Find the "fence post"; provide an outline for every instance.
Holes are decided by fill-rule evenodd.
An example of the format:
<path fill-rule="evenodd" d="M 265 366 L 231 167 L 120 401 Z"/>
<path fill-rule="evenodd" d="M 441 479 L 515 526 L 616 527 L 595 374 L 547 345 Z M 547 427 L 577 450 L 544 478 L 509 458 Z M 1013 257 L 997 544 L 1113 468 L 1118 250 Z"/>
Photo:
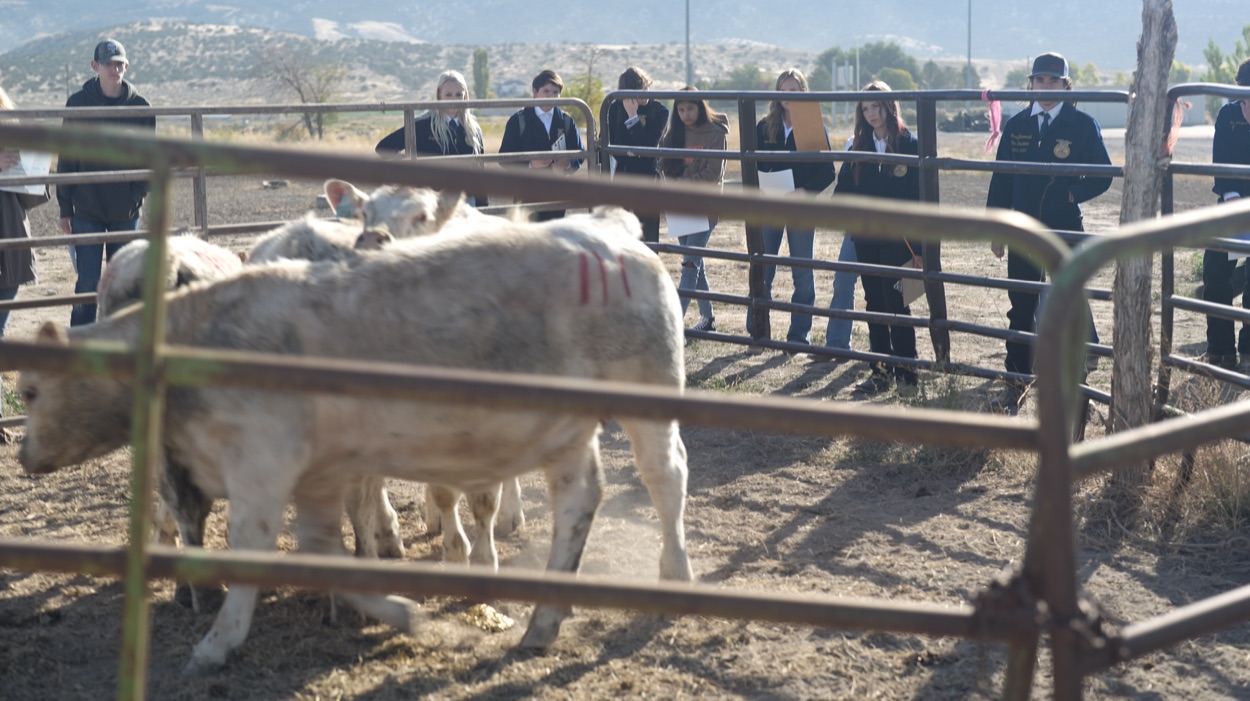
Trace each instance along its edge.
<path fill-rule="evenodd" d="M 771 338 L 769 310 L 765 307 L 758 305 L 758 301 L 769 301 L 765 288 L 764 275 L 765 265 L 757 259 L 764 251 L 762 229 L 759 225 L 748 222 L 745 227 L 747 251 L 751 258 L 748 275 L 752 322 L 749 332 L 753 340 L 767 340 Z M 740 137 L 740 151 L 744 153 L 753 153 L 756 149 L 756 104 L 753 98 L 738 97 L 738 117 Z M 742 188 L 758 188 L 759 184 L 757 161 L 743 159 L 742 164 Z"/>
<path fill-rule="evenodd" d="M 924 202 L 938 203 L 940 199 L 939 186 L 939 170 L 934 163 L 937 156 L 936 99 L 919 99 L 917 103 L 917 124 L 920 165 L 920 199 Z M 949 363 L 951 343 L 949 330 L 944 323 L 948 318 L 944 284 L 940 281 L 925 279 L 925 290 L 930 319 L 929 332 L 934 351 L 935 361 L 939 364 Z M 924 245 L 924 271 L 934 273 L 941 272 L 941 242 L 929 242 Z"/>
<path fill-rule="evenodd" d="M 207 212 L 207 201 L 206 170 L 202 165 L 197 167 L 195 176 L 193 180 L 193 208 L 194 224 L 200 231 L 202 235 L 206 235 L 208 231 Z M 192 112 L 191 117 L 191 135 L 193 139 L 202 141 L 204 137 L 203 128 L 203 114 L 199 112 Z"/>

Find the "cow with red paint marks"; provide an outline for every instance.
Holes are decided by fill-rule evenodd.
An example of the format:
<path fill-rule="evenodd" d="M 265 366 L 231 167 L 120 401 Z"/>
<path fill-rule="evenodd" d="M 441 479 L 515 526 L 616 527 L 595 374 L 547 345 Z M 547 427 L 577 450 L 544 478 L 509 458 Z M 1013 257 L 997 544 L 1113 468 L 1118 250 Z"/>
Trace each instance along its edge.
<path fill-rule="evenodd" d="M 684 384 L 683 333 L 678 293 L 660 259 L 638 240 L 642 230 L 635 216 L 618 208 L 537 224 L 502 220 L 455 225 L 455 235 L 407 239 L 350 263 L 283 261 L 250 269 L 211 286 L 193 286 L 169 298 L 167 340 L 180 345 L 641 383 L 680 391 Z M 230 499 L 229 536 L 233 549 L 274 550 L 288 501 L 296 505 L 299 547 L 316 553 L 343 552 L 340 521 L 345 490 L 361 473 L 480 489 L 539 468 L 545 472 L 554 514 L 549 570 L 577 571 L 602 491 L 598 415 L 539 409 L 511 409 L 242 388 L 181 387 L 171 389 L 165 417 L 164 445 L 187 469 L 186 478 L 209 496 Z M 104 454 L 126 442 L 134 387 L 126 380 L 51 371 L 26 371 L 18 382 L 28 409 L 27 432 L 18 460 L 31 474 L 43 474 Z M 616 417 L 631 441 L 639 471 L 658 513 L 662 540 L 659 571 L 663 578 L 688 581 L 694 578 L 685 544 L 686 453 L 675 421 Z M 233 584 L 211 629 L 195 648 L 185 671 L 194 673 L 220 666 L 248 635 L 257 598 L 257 586 Z M 64 329 L 51 321 L 40 330 L 38 341 L 56 346 L 92 341 L 136 342 L 140 315 L 132 308 L 92 325 Z M 365 613 L 407 632 L 417 621 L 416 604 L 402 597 L 348 594 L 342 598 Z M 533 612 L 522 646 L 545 646 L 555 639 L 569 606 L 541 605 Z"/>

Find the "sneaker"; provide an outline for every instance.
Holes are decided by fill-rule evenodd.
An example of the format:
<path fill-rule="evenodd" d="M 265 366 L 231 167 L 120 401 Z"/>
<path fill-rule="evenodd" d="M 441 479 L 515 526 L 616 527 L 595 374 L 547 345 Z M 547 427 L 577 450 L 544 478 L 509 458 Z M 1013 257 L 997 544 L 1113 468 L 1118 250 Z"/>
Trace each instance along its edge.
<path fill-rule="evenodd" d="M 896 391 L 899 396 L 905 398 L 911 398 L 919 395 L 918 380 L 914 372 L 896 372 Z"/>
<path fill-rule="evenodd" d="M 856 385 L 852 395 L 862 398 L 866 398 L 873 397 L 888 391 L 891 387 L 891 383 L 888 376 L 882 373 L 874 372 L 865 380 Z"/>
<path fill-rule="evenodd" d="M 714 317 L 701 317 L 698 322 L 691 327 L 691 330 L 697 331 L 712 332 L 716 330 L 715 319 Z"/>
<path fill-rule="evenodd" d="M 1230 354 L 1213 354 L 1208 352 L 1201 355 L 1195 360 L 1223 369 L 1235 369 L 1238 365 L 1238 358 L 1236 353 Z"/>
<path fill-rule="evenodd" d="M 992 398 L 989 403 L 991 411 L 1014 415 L 1019 411 L 1023 398 L 1025 389 L 1020 384 L 1013 382 L 1007 382 L 1000 394 Z"/>

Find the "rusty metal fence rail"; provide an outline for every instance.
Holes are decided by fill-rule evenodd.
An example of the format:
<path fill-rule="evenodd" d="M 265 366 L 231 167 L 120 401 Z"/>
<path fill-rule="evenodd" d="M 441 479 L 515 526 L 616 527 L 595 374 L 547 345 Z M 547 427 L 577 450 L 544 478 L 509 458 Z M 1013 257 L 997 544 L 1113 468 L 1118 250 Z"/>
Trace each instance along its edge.
<path fill-rule="evenodd" d="M 0 143 L 152 168 L 154 184 L 149 216 L 153 231 L 146 271 L 142 336 L 133 352 L 93 346 L 55 350 L 29 344 L 0 343 L 0 360 L 14 368 L 55 368 L 132 377 L 136 391 L 134 431 L 135 457 L 128 549 L 121 551 L 23 541 L 0 541 L 0 566 L 120 574 L 125 578 L 125 604 L 118 698 L 143 699 L 148 639 L 148 578 L 173 574 L 198 582 L 237 581 L 430 592 L 471 591 L 483 597 L 553 600 L 589 605 L 804 622 L 841 628 L 873 628 L 937 635 L 963 635 L 1008 645 L 1006 698 L 1028 699 L 1041 638 L 1051 641 L 1056 698 L 1080 698 L 1082 676 L 1191 636 L 1227 627 L 1250 617 L 1250 586 L 1106 636 L 1086 612 L 1077 584 L 1071 494 L 1075 478 L 1126 463 L 1128 452 L 1165 451 L 1237 433 L 1250 409 L 1206 411 L 1188 422 L 1150 426 L 1073 448 L 1067 430 L 1077 405 L 1078 368 L 1084 355 L 1084 285 L 1096 269 L 1119 257 L 1139 255 L 1250 229 L 1250 203 L 1137 224 L 1073 251 L 1035 221 L 1015 212 L 958 213 L 924 204 L 882 202 L 849 196 L 829 203 L 807 198 L 775 198 L 751 192 L 725 196 L 703 188 L 569 180 L 548 176 L 486 171 L 451 162 L 386 162 L 332 154 L 208 144 L 191 140 L 114 137 L 103 149 L 96 131 L 0 125 Z M 341 177 L 536 197 L 558 185 L 564 199 L 583 205 L 613 204 L 652 214 L 671 209 L 745 219 L 750 224 L 778 221 L 849 228 L 870 239 L 903 235 L 921 240 L 1001 241 L 1027 252 L 1053 274 L 1054 284 L 1039 327 L 1058 351 L 1038 357 L 1038 421 L 962 412 L 912 409 L 903 411 L 793 399 L 725 397 L 696 391 L 683 394 L 620 384 L 210 351 L 170 347 L 162 343 L 165 308 L 161 287 L 169 223 L 168 190 L 173 169 L 204 166 L 243 173 Z M 347 575 L 342 559 L 293 556 L 274 563 L 243 553 L 173 553 L 147 545 L 151 481 L 160 457 L 160 412 L 167 385 L 241 384 L 296 391 L 426 399 L 489 406 L 535 406 L 679 420 L 685 423 L 872 438 L 1037 451 L 1041 461 L 1035 503 L 1023 565 L 1008 581 L 987 584 L 970 606 L 939 606 L 918 602 L 737 595 L 696 587 L 648 586 L 624 587 L 558 577 L 434 572 L 419 566 L 351 565 L 358 575 Z"/>

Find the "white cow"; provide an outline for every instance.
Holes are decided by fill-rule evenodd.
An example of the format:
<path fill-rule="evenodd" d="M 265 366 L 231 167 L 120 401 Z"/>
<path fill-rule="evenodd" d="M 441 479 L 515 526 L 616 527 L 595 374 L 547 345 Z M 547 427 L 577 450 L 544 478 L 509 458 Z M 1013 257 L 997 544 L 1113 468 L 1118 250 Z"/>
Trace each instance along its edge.
<path fill-rule="evenodd" d="M 169 298 L 168 338 L 185 345 L 636 382 L 680 390 L 684 385 L 683 332 L 677 292 L 660 260 L 638 238 L 641 228 L 632 213 L 613 209 L 541 224 L 507 222 L 462 228 L 457 235 L 411 239 L 348 264 L 284 262 L 252 269 L 214 285 L 192 287 Z M 298 545 L 312 552 L 342 552 L 339 522 L 345 489 L 357 472 L 478 489 L 538 468 L 546 471 L 554 520 L 549 570 L 576 572 L 602 491 L 597 414 L 466 407 L 429 402 L 372 399 L 239 388 L 173 388 L 167 401 L 165 448 L 187 468 L 186 479 L 212 497 L 230 498 L 229 537 L 234 549 L 273 549 L 288 500 L 296 502 Z M 18 460 L 29 473 L 47 473 L 118 448 L 128 434 L 132 388 L 129 382 L 63 372 L 26 371 L 19 382 L 28 409 L 27 432 Z M 684 540 L 686 456 L 676 422 L 617 417 L 632 443 L 639 471 L 657 510 L 662 531 L 661 577 L 687 581 L 693 578 Z M 196 646 L 185 671 L 192 673 L 219 666 L 246 638 L 257 596 L 256 586 L 233 585 L 208 635 Z M 139 319 L 133 309 L 91 325 L 64 330 L 51 321 L 40 330 L 39 342 L 63 345 L 95 339 L 134 343 Z M 357 608 L 404 631 L 413 630 L 414 603 L 397 596 L 344 595 Z M 554 640 L 570 606 L 542 605 L 533 612 L 522 646 L 545 646 Z"/>
<path fill-rule="evenodd" d="M 424 188 L 381 186 L 369 195 L 346 181 L 332 179 L 325 182 L 325 194 L 331 206 L 340 217 L 338 221 L 318 219 L 311 216 L 284 225 L 260 238 L 253 246 L 246 259 L 249 264 L 285 259 L 320 261 L 349 259 L 355 256 L 358 238 L 362 248 L 379 248 L 388 241 L 435 233 L 453 218 L 478 218 L 483 216 L 464 202 L 463 194 L 458 192 L 440 192 Z"/>
<path fill-rule="evenodd" d="M 450 222 L 470 223 L 490 220 L 465 202 L 462 193 L 441 193 L 425 188 L 381 186 L 370 195 L 345 180 L 329 179 L 324 186 L 326 199 L 340 220 L 323 220 L 310 216 L 275 229 L 255 242 L 246 260 L 251 265 L 286 259 L 317 261 L 337 261 L 357 258 L 360 251 L 379 249 L 399 239 L 436 233 Z M 397 514 L 390 503 L 381 478 L 366 477 L 348 497 L 348 513 L 356 533 L 373 533 L 375 538 L 363 541 L 357 536 L 357 555 L 403 556 Z M 472 548 L 458 517 L 459 492 L 432 484 L 426 492 L 425 521 L 429 534 L 443 533 L 444 559 L 458 563 L 490 563 L 498 557 L 485 549 L 490 541 L 479 537 Z M 518 482 L 513 479 L 503 487 L 503 496 L 470 495 L 469 501 L 478 533 L 495 517 L 495 534 L 508 535 L 525 523 Z M 492 502 L 499 504 L 497 518 L 494 514 Z"/>

